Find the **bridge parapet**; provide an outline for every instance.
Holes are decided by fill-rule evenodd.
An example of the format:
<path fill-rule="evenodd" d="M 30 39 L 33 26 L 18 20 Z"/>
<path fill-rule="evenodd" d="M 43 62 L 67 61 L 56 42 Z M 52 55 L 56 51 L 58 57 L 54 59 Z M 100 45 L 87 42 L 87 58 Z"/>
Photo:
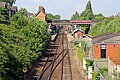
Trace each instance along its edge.
<path fill-rule="evenodd" d="M 81 24 L 82 25 L 83 24 L 88 25 L 92 25 L 93 24 L 92 20 L 50 20 L 52 21 L 48 21 L 47 20 L 48 24 L 59 25 L 74 25 Z"/>

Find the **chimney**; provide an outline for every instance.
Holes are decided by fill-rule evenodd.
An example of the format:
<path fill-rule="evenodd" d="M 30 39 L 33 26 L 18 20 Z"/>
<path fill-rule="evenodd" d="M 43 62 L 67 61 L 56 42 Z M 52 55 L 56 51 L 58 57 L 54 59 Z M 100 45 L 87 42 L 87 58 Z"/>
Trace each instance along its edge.
<path fill-rule="evenodd" d="M 39 7 L 39 11 L 42 11 L 45 15 L 45 11 L 44 7 L 40 6 Z"/>

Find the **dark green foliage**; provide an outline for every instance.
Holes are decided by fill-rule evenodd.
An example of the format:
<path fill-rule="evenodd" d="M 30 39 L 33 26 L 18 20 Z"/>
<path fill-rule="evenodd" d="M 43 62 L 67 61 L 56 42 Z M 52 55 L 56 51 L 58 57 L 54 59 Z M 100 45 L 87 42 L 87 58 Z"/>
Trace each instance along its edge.
<path fill-rule="evenodd" d="M 2 21 L 8 19 L 8 12 L 5 8 L 1 7 L 0 8 L 0 21 Z"/>
<path fill-rule="evenodd" d="M 100 80 L 100 74 L 96 72 L 93 72 L 92 75 L 93 76 L 92 80 Z"/>
<path fill-rule="evenodd" d="M 47 30 L 46 23 L 38 20 L 39 19 L 26 17 L 23 13 L 27 12 L 23 9 L 21 11 L 16 14 L 12 16 L 12 18 L 10 20 L 11 24 L 10 25 L 0 24 L 0 80 L 23 80 L 24 74 L 23 69 L 25 68 L 30 69 L 32 65 L 35 61 L 37 58 L 41 56 L 43 52 L 45 52 L 46 49 L 50 40 L 50 36 L 48 32 L 47 34 Z"/>
<path fill-rule="evenodd" d="M 60 15 L 54 15 L 50 13 L 47 13 L 47 15 L 46 19 L 49 20 L 59 20 L 60 19 Z"/>
<path fill-rule="evenodd" d="M 80 15 L 76 10 L 75 14 L 72 15 L 71 20 L 92 20 L 96 22 L 96 21 L 100 21 L 106 18 L 101 14 L 95 14 L 94 16 L 92 9 L 91 3 L 90 0 L 89 0 L 86 6 L 86 8 Z"/>
<path fill-rule="evenodd" d="M 93 26 L 89 32 L 89 33 L 91 36 L 95 36 L 99 35 L 103 33 L 112 32 L 120 33 L 120 17 L 116 18 L 108 18 L 103 20 L 103 21 L 96 23 L 97 24 Z"/>
<path fill-rule="evenodd" d="M 80 19 L 85 20 L 91 20 L 95 17 L 94 16 L 92 9 L 90 0 L 89 0 L 87 4 L 86 8 L 80 15 Z"/>
<path fill-rule="evenodd" d="M 89 66 L 92 66 L 93 68 L 94 63 L 93 65 L 94 61 L 95 60 L 86 60 L 86 68 L 88 69 Z"/>
<path fill-rule="evenodd" d="M 95 14 L 93 20 L 94 21 L 96 22 L 104 20 L 106 18 L 101 14 Z"/>
<path fill-rule="evenodd" d="M 79 16 L 80 17 L 78 12 L 76 10 L 75 14 L 72 15 L 71 20 L 79 20 Z"/>
<path fill-rule="evenodd" d="M 108 69 L 106 68 L 100 68 L 99 71 L 102 75 L 102 76 L 106 77 L 107 73 L 108 73 Z"/>

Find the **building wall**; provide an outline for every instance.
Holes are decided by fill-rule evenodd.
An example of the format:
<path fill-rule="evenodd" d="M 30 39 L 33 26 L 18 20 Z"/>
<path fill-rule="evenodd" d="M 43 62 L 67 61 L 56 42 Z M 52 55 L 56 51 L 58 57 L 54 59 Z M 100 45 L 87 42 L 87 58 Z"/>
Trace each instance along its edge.
<path fill-rule="evenodd" d="M 106 58 L 114 58 L 120 56 L 120 44 L 106 44 Z M 94 44 L 94 48 L 93 51 L 95 60 L 96 59 L 100 59 L 101 57 L 101 45 L 99 44 Z"/>
<path fill-rule="evenodd" d="M 74 38 L 77 38 L 77 33 L 74 33 Z"/>
<path fill-rule="evenodd" d="M 117 65 L 117 72 L 120 72 L 120 65 Z"/>
<path fill-rule="evenodd" d="M 97 59 L 99 59 L 101 56 L 100 51 L 101 53 L 100 48 L 100 44 L 96 44 L 92 45 L 94 46 L 93 50 L 94 54 L 94 58 Z"/>
<path fill-rule="evenodd" d="M 107 54 L 106 53 L 107 58 L 115 58 L 119 56 L 120 56 L 120 44 L 107 44 L 106 48 L 106 52 Z"/>
<path fill-rule="evenodd" d="M 82 38 L 83 37 L 83 33 L 82 32 L 78 32 L 78 35 L 77 33 L 78 38 Z"/>
<path fill-rule="evenodd" d="M 77 38 L 82 38 L 83 37 L 83 33 L 79 31 L 75 33 L 74 32 L 74 37 Z"/>
<path fill-rule="evenodd" d="M 45 14 L 42 12 L 40 12 L 36 17 L 41 20 L 44 21 L 45 21 Z"/>

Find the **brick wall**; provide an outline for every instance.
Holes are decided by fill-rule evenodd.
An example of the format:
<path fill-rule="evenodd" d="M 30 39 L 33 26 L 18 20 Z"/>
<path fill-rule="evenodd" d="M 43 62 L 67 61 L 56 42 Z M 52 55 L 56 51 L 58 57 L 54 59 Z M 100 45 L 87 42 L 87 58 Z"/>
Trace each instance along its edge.
<path fill-rule="evenodd" d="M 83 33 L 82 32 L 78 32 L 78 35 L 77 33 L 78 38 L 82 38 L 83 37 Z"/>
<path fill-rule="evenodd" d="M 82 38 L 83 37 L 83 33 L 79 31 L 75 33 L 74 32 L 75 38 Z"/>
<path fill-rule="evenodd" d="M 36 17 L 41 20 L 44 21 L 45 21 L 45 14 L 42 12 L 40 12 Z"/>
<path fill-rule="evenodd" d="M 120 56 L 120 44 L 107 44 L 106 49 L 106 54 L 107 52 L 106 57 L 109 58 L 114 58 Z"/>
<path fill-rule="evenodd" d="M 93 53 L 94 51 L 94 57 L 95 59 L 99 59 L 101 56 L 100 52 L 101 52 L 100 48 L 100 44 L 94 44 Z"/>
<path fill-rule="evenodd" d="M 106 44 L 106 58 L 110 58 L 119 57 L 120 55 L 120 44 Z M 93 51 L 94 55 L 94 59 L 100 59 L 101 57 L 101 50 L 100 46 L 101 48 L 100 44 L 94 44 L 93 48 L 94 46 Z"/>

